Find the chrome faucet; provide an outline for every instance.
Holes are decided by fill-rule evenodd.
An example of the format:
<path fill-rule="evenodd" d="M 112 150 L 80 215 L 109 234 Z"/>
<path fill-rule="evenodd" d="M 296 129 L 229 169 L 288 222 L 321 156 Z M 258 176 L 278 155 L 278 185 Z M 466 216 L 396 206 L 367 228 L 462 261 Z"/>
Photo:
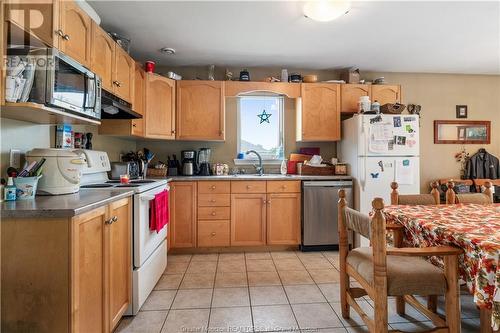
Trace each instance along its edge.
<path fill-rule="evenodd" d="M 253 165 L 257 171 L 255 172 L 261 176 L 262 176 L 264 171 L 263 168 L 262 159 L 259 153 L 254 150 L 245 151 L 248 156 L 250 153 L 254 153 L 258 158 L 259 162 L 259 165 Z"/>

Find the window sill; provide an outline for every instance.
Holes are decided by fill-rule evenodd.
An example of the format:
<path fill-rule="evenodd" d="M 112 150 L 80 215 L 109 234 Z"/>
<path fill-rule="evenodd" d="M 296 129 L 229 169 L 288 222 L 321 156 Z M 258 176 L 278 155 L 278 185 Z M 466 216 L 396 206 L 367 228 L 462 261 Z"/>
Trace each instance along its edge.
<path fill-rule="evenodd" d="M 259 160 L 257 159 L 234 159 L 234 164 L 238 166 L 249 165 L 254 165 L 259 163 Z M 281 165 L 282 161 L 283 160 L 262 160 L 262 164 L 265 165 Z"/>

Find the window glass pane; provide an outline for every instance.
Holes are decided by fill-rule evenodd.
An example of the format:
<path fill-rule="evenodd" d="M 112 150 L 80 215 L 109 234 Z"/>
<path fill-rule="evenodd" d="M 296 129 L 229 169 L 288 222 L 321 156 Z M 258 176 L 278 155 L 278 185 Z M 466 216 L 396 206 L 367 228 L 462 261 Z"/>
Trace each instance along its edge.
<path fill-rule="evenodd" d="M 239 151 L 244 152 L 251 150 L 256 150 L 265 159 L 278 159 L 283 157 L 283 97 L 253 96 L 251 97 L 241 97 L 239 100 L 239 139 L 240 144 Z M 246 156 L 254 160 L 255 156 Z"/>

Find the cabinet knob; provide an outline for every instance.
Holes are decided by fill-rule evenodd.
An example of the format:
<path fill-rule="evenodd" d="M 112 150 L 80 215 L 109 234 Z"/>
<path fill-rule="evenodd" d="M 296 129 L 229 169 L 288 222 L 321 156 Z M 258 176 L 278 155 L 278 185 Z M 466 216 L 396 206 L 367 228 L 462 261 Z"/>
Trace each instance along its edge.
<path fill-rule="evenodd" d="M 122 85 L 122 83 L 118 81 L 113 81 L 113 84 L 119 87 L 123 86 Z"/>
<path fill-rule="evenodd" d="M 211 199 L 210 201 L 211 203 L 215 203 L 217 201 L 215 199 Z"/>
<path fill-rule="evenodd" d="M 287 188 L 287 186 L 286 185 L 282 185 L 281 187 L 283 190 Z"/>
<path fill-rule="evenodd" d="M 134 123 L 133 125 L 132 123 L 132 127 L 136 127 L 138 126 Z"/>
<path fill-rule="evenodd" d="M 265 200 L 263 200 L 263 204 L 266 204 L 268 202 Z"/>
<path fill-rule="evenodd" d="M 64 32 L 60 29 L 56 30 L 55 31 L 55 32 L 58 36 L 63 37 L 64 37 Z"/>
<path fill-rule="evenodd" d="M 215 190 L 216 188 L 215 184 L 214 186 L 213 184 L 211 187 L 212 190 Z"/>
<path fill-rule="evenodd" d="M 214 210 L 211 214 L 212 216 L 216 216 L 216 212 Z"/>
<path fill-rule="evenodd" d="M 267 200 L 267 204 L 270 204 L 271 202 L 271 200 Z"/>
<path fill-rule="evenodd" d="M 175 134 L 175 132 L 177 131 L 173 130 L 172 129 L 171 134 Z"/>
<path fill-rule="evenodd" d="M 247 189 L 251 189 L 252 186 L 251 185 L 247 185 L 246 187 Z"/>
<path fill-rule="evenodd" d="M 114 216 L 110 219 L 105 221 L 106 224 L 111 225 L 111 224 L 116 222 L 118 221 L 118 217 L 116 216 Z"/>
<path fill-rule="evenodd" d="M 70 40 L 70 36 L 66 34 L 63 36 L 63 39 L 67 41 Z"/>
<path fill-rule="evenodd" d="M 217 233 L 213 232 L 212 231 L 211 236 L 215 236 L 216 234 Z"/>

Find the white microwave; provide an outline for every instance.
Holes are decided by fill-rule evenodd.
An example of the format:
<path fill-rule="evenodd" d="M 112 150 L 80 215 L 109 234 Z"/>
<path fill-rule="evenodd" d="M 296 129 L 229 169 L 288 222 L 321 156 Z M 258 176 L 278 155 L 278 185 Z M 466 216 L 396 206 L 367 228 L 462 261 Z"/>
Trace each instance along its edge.
<path fill-rule="evenodd" d="M 63 109 L 68 112 L 93 119 L 101 119 L 101 78 L 83 66 L 76 61 L 54 48 L 44 48 L 30 51 L 28 58 L 30 62 L 36 64 L 34 81 L 30 94 L 29 101 Z"/>

